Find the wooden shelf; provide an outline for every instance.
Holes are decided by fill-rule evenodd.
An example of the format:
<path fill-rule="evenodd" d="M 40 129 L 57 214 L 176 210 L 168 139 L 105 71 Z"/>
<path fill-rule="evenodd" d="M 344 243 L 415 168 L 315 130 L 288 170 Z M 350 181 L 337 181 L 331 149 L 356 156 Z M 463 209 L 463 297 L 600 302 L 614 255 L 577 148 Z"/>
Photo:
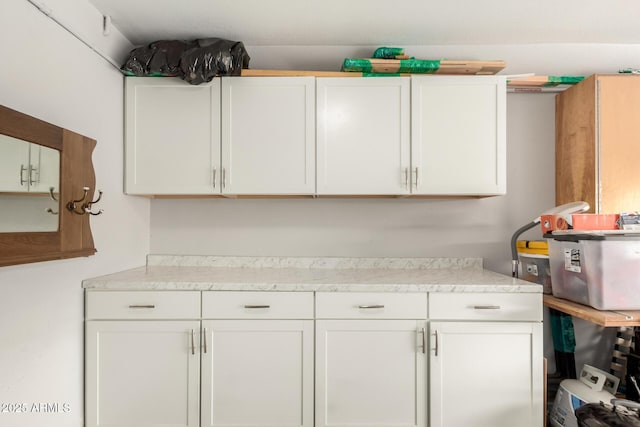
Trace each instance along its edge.
<path fill-rule="evenodd" d="M 636 326 L 640 326 L 640 310 L 622 310 L 610 311 L 598 310 L 594 308 L 570 301 L 549 295 L 543 295 L 543 301 L 544 305 L 570 315 L 574 317 L 589 321 L 598 325 L 606 327 Z"/>

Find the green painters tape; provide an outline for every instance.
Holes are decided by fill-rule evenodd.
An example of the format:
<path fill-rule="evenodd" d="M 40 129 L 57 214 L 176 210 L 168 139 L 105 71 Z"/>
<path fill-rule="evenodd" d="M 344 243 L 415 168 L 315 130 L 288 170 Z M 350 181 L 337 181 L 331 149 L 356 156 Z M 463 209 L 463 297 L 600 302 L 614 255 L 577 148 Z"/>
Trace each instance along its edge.
<path fill-rule="evenodd" d="M 410 73 L 431 74 L 436 72 L 440 67 L 440 60 L 430 60 L 410 59 L 405 60 L 400 60 L 400 66 L 399 73 Z"/>
<path fill-rule="evenodd" d="M 346 58 L 343 63 L 342 70 L 349 72 L 355 72 L 372 73 L 372 66 L 369 60 L 363 59 L 354 59 Z"/>
<path fill-rule="evenodd" d="M 374 53 L 372 58 L 393 59 L 398 55 L 404 55 L 404 49 L 395 47 L 380 47 Z"/>
<path fill-rule="evenodd" d="M 440 67 L 440 60 L 425 60 L 415 59 L 399 60 L 399 68 L 389 73 L 381 73 L 373 71 L 373 66 L 368 59 L 354 59 L 346 58 L 343 63 L 342 70 L 349 72 L 358 72 L 380 74 L 416 73 L 423 74 L 428 74 L 435 73 Z"/>
<path fill-rule="evenodd" d="M 584 80 L 584 76 L 548 76 L 549 85 L 568 84 L 576 84 Z"/>

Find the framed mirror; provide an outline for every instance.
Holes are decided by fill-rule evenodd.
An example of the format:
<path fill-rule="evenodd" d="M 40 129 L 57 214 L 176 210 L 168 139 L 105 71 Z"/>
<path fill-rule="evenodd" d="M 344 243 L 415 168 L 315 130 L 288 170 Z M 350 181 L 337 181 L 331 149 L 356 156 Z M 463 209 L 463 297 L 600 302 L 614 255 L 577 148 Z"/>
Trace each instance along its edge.
<path fill-rule="evenodd" d="M 97 141 L 9 108 L 0 105 L 0 266 L 92 255 L 96 252 L 89 224 L 90 210 L 66 208 L 69 202 L 94 199 L 95 177 L 91 156 Z"/>

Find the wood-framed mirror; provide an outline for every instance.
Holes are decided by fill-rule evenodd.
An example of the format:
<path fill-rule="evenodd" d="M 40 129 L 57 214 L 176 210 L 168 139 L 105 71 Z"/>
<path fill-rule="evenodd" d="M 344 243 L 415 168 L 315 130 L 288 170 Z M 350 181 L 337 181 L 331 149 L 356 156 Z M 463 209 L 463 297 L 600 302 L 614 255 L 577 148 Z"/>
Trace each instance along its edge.
<path fill-rule="evenodd" d="M 96 144 L 95 140 L 89 138 L 4 106 L 0 105 L 0 151 L 0 169 L 0 253 L 0 266 L 19 264 L 92 255 L 96 252 L 90 228 L 90 213 L 77 208 L 75 213 L 66 207 L 69 202 L 83 198 L 89 201 L 93 201 L 95 186 L 95 174 L 91 157 Z M 85 186 L 88 190 L 85 196 Z"/>

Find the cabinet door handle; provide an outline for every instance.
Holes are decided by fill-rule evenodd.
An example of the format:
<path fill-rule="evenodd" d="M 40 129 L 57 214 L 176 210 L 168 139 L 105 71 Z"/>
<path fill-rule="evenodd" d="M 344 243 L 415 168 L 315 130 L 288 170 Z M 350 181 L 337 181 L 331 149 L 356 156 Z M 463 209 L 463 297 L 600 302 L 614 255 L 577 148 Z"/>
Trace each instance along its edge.
<path fill-rule="evenodd" d="M 381 309 L 385 307 L 386 306 L 379 304 L 375 304 L 377 305 L 358 305 L 358 308 L 361 309 Z"/>
<path fill-rule="evenodd" d="M 213 171 L 213 187 L 215 190 L 216 186 L 216 180 L 217 170 L 214 166 Z"/>
<path fill-rule="evenodd" d="M 39 180 L 39 178 L 38 169 L 34 167 L 30 164 L 28 169 L 29 179 L 29 184 L 31 185 L 35 185 Z M 35 173 L 35 177 L 37 178 L 34 178 L 34 171 Z"/>
<path fill-rule="evenodd" d="M 207 330 L 205 327 L 203 330 L 203 348 L 205 355 L 207 352 Z"/>
<path fill-rule="evenodd" d="M 435 341 L 435 355 L 437 358 L 438 354 L 438 334 L 437 330 L 434 331 Z"/>
<path fill-rule="evenodd" d="M 266 309 L 270 308 L 270 305 L 244 305 L 244 308 L 247 309 Z"/>
<path fill-rule="evenodd" d="M 24 172 L 28 170 L 29 169 L 22 164 L 21 163 L 20 172 L 20 184 L 21 186 L 26 184 L 27 182 L 28 181 L 24 179 Z"/>
<path fill-rule="evenodd" d="M 195 355 L 195 336 L 194 329 L 191 329 L 191 351 L 192 355 Z"/>
<path fill-rule="evenodd" d="M 155 305 L 129 305 L 129 308 L 134 309 L 154 309 L 155 307 Z"/>
<path fill-rule="evenodd" d="M 407 190 L 409 187 L 409 168 L 404 167 L 404 186 Z"/>
<path fill-rule="evenodd" d="M 419 168 L 417 167 L 416 166 L 414 171 L 415 175 L 415 180 L 414 184 L 416 189 L 418 188 L 419 182 Z"/>
<path fill-rule="evenodd" d="M 497 305 L 475 305 L 474 304 L 473 309 L 478 310 L 497 310 L 501 309 L 501 306 Z"/>
<path fill-rule="evenodd" d="M 222 177 L 221 175 L 222 183 L 222 187 L 223 189 L 226 188 L 226 169 L 224 168 L 222 168 Z"/>
<path fill-rule="evenodd" d="M 419 346 L 417 347 L 422 349 L 422 353 L 425 354 L 426 352 L 426 332 L 425 328 L 421 328 L 423 329 L 417 331 L 417 334 L 422 334 L 421 341 L 421 345 L 417 345 Z"/>

